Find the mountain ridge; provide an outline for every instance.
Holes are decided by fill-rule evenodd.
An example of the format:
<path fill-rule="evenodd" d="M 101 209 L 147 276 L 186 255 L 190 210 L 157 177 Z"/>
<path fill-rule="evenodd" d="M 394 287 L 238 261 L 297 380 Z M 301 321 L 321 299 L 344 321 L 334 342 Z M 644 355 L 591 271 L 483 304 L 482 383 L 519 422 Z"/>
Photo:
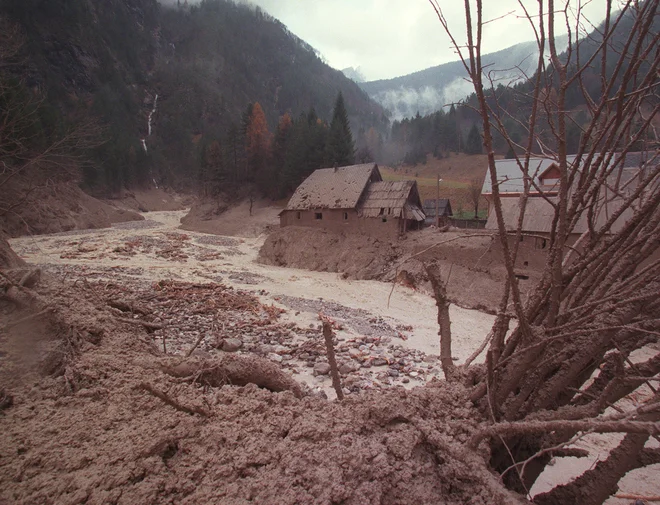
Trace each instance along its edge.
<path fill-rule="evenodd" d="M 393 120 L 399 120 L 419 114 L 426 115 L 465 98 L 473 91 L 472 85 L 467 76 L 462 62 L 458 60 L 431 67 L 399 77 L 358 83 L 369 96 L 391 112 Z M 517 44 L 496 52 L 484 55 L 484 64 L 490 66 L 495 73 L 494 78 L 506 85 L 511 85 L 524 79 L 536 70 L 538 48 L 535 40 Z M 557 46 L 562 50 L 568 43 L 568 36 L 557 37 Z"/>
<path fill-rule="evenodd" d="M 259 8 L 230 0 L 206 0 L 196 5 L 166 6 L 154 0 L 109 0 L 102 2 L 90 0 L 5 0 L 0 6 L 0 18 L 17 26 L 25 39 L 21 54 L 21 65 L 0 67 L 2 78 L 11 79 L 21 88 L 40 95 L 41 104 L 54 123 L 61 125 L 79 122 L 80 118 L 93 119 L 103 125 L 103 145 L 95 150 L 83 177 L 85 186 L 106 193 L 139 184 L 151 184 L 152 180 L 168 185 L 190 184 L 199 168 L 200 147 L 222 136 L 232 126 L 240 127 L 249 106 L 257 101 L 262 105 L 270 130 L 274 131 L 280 117 L 287 112 L 294 117 L 313 108 L 321 120 L 329 120 L 337 93 L 343 92 L 352 126 L 357 131 L 375 126 L 383 131 L 387 124 L 383 109 L 369 98 L 363 90 L 339 71 L 328 66 L 311 46 L 290 32 L 282 23 Z"/>

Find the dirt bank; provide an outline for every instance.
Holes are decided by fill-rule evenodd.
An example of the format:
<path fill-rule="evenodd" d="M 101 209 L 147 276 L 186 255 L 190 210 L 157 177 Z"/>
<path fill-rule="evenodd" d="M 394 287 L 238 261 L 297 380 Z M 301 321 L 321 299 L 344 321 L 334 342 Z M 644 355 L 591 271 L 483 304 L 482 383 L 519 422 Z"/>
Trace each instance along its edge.
<path fill-rule="evenodd" d="M 171 211 L 182 210 L 189 207 L 194 202 L 194 197 L 184 195 L 180 195 L 170 190 L 155 187 L 143 190 L 124 190 L 118 197 L 104 200 L 107 203 L 115 207 L 138 212 Z"/>
<path fill-rule="evenodd" d="M 13 210 L 0 218 L 0 226 L 10 236 L 16 236 L 32 234 L 38 235 L 79 229 L 102 228 L 108 227 L 113 223 L 145 219 L 139 214 L 130 210 L 116 208 L 85 193 L 73 183 L 57 183 L 31 189 L 27 188 L 26 183 L 16 182 L 26 187 L 11 187 L 6 190 L 10 193 L 23 196 L 12 204 Z"/>
<path fill-rule="evenodd" d="M 214 200 L 209 198 L 196 201 L 192 206 L 188 214 L 181 219 L 181 229 L 220 235 L 245 237 L 249 238 L 256 237 L 269 232 L 279 226 L 279 219 L 278 214 L 282 209 L 273 206 L 272 202 L 264 200 L 255 200 L 251 203 L 249 199 L 243 200 L 236 203 L 227 203 L 225 199 Z"/>
<path fill-rule="evenodd" d="M 433 228 L 407 234 L 406 238 L 391 242 L 387 242 L 363 235 L 345 233 L 339 234 L 327 231 L 300 227 L 286 227 L 274 231 L 268 236 L 259 252 L 258 261 L 267 264 L 321 271 L 338 272 L 349 279 L 374 279 L 390 282 L 396 279 L 400 284 L 430 292 L 430 286 L 423 264 L 430 261 L 438 261 L 447 280 L 447 288 L 451 301 L 461 306 L 494 312 L 499 302 L 505 273 L 500 249 L 494 235 L 486 232 L 468 232 L 462 231 L 440 233 Z M 526 285 L 532 285 L 535 272 L 526 272 L 528 281 L 521 280 L 523 291 Z"/>

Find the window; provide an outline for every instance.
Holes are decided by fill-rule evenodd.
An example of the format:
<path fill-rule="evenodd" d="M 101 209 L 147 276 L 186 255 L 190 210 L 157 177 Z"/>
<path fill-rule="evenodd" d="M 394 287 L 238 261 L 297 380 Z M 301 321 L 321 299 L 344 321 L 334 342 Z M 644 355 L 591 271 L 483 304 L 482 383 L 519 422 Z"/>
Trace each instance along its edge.
<path fill-rule="evenodd" d="M 382 217 L 382 222 L 385 223 L 387 222 L 387 217 Z"/>
<path fill-rule="evenodd" d="M 538 237 L 536 237 L 535 246 L 538 249 L 544 249 L 547 247 L 547 243 L 546 239 Z"/>
<path fill-rule="evenodd" d="M 391 208 L 388 208 L 388 215 L 391 215 Z"/>
<path fill-rule="evenodd" d="M 384 208 L 380 208 L 380 210 L 379 215 L 383 215 L 384 213 L 385 208 L 384 210 Z"/>
<path fill-rule="evenodd" d="M 298 218 L 296 219 L 301 219 L 301 214 L 303 214 L 299 211 L 298 210 L 296 217 Z"/>
<path fill-rule="evenodd" d="M 344 220 L 348 220 L 348 212 L 344 212 L 343 214 L 343 218 Z"/>
<path fill-rule="evenodd" d="M 318 220 L 322 220 L 323 218 L 323 214 L 320 212 L 316 212 L 315 215 L 315 219 Z"/>

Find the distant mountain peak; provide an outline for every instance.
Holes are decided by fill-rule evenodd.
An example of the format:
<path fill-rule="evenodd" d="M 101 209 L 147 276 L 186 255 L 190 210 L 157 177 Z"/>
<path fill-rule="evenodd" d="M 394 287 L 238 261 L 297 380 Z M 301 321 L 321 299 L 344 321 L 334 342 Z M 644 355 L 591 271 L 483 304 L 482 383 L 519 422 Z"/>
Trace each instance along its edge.
<path fill-rule="evenodd" d="M 360 82 L 360 87 L 373 99 L 389 110 L 394 120 L 400 120 L 407 117 L 412 117 L 419 112 L 422 116 L 432 113 L 467 97 L 474 90 L 461 61 L 454 61 L 391 79 L 366 82 Z M 538 48 L 535 41 L 520 43 L 500 51 L 483 55 L 483 63 L 493 77 L 495 83 L 507 86 L 528 78 L 535 73 L 538 55 Z M 568 44 L 568 36 L 557 37 L 558 50 L 563 51 Z"/>
<path fill-rule="evenodd" d="M 361 70 L 361 67 L 348 67 L 341 70 L 344 75 L 357 83 L 362 83 L 366 81 L 365 77 Z"/>

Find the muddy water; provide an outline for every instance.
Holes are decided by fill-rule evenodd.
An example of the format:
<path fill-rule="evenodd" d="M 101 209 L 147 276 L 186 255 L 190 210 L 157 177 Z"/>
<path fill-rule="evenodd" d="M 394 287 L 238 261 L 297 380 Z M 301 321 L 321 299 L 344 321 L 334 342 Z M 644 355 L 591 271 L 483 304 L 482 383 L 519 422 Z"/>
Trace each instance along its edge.
<path fill-rule="evenodd" d="M 19 255 L 31 263 L 43 265 L 66 265 L 78 268 L 112 267 L 149 280 L 170 279 L 195 282 L 216 281 L 255 292 L 263 303 L 273 303 L 288 310 L 284 317 L 301 325 L 318 324 L 318 311 L 329 305 L 340 318 L 344 315 L 354 323 L 360 316 L 375 320 L 392 329 L 401 329 L 400 346 L 422 350 L 428 354 L 439 355 L 435 302 L 431 297 L 399 285 L 392 291 L 392 285 L 376 281 L 343 280 L 337 273 L 307 271 L 259 264 L 255 259 L 266 236 L 255 238 L 225 237 L 178 230 L 179 221 L 188 211 L 145 212 L 145 221 L 118 224 L 111 229 L 75 231 L 51 235 L 18 238 L 11 241 L 12 246 Z M 477 311 L 451 306 L 453 353 L 458 363 L 463 362 L 484 339 L 494 320 L 493 316 Z M 346 333 L 360 333 L 358 324 L 347 324 Z M 168 256 L 168 248 L 179 245 L 174 256 Z M 132 250 L 129 244 L 139 243 Z"/>

